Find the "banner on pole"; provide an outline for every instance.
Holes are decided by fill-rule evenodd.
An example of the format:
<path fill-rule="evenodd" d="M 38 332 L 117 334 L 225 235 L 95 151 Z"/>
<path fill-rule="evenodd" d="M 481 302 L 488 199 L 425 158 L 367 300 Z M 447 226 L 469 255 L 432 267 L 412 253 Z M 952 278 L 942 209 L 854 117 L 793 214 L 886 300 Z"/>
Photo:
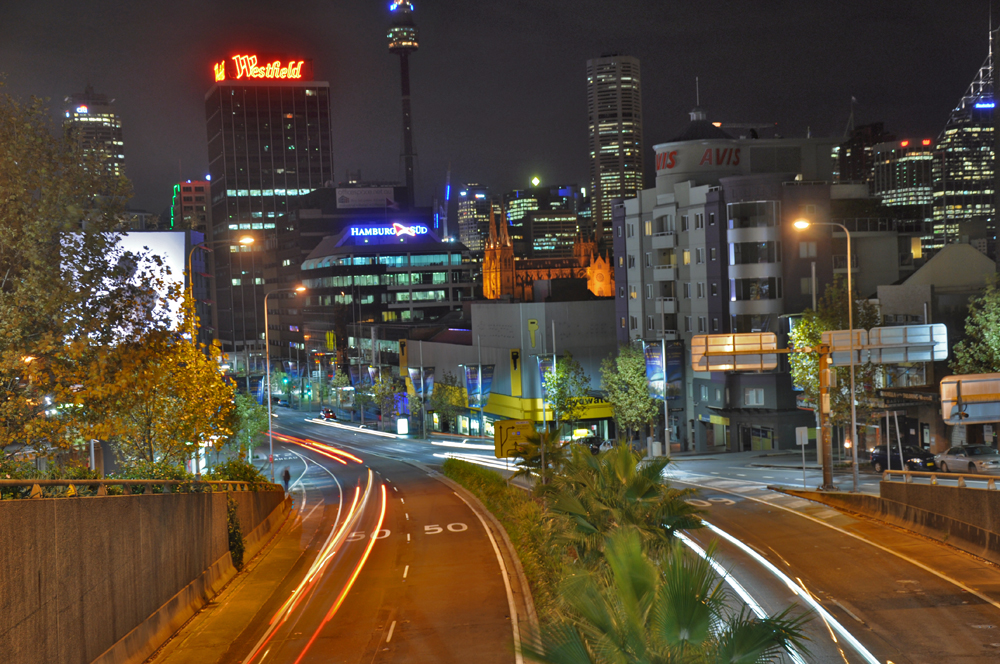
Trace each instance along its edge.
<path fill-rule="evenodd" d="M 664 369 L 665 371 L 665 399 L 670 400 L 681 398 L 682 390 L 684 355 L 683 343 L 679 342 L 670 342 L 665 345 Z"/>
<path fill-rule="evenodd" d="M 478 365 L 465 366 L 466 378 L 466 386 L 468 398 L 468 407 L 473 408 L 478 406 L 478 402 L 480 386 Z"/>
<path fill-rule="evenodd" d="M 664 365 L 664 359 L 660 343 L 644 344 L 644 352 L 646 368 L 646 376 L 648 384 L 649 396 L 656 399 L 663 399 L 665 390 Z"/>
<path fill-rule="evenodd" d="M 495 371 L 495 365 L 491 364 L 489 365 L 482 365 L 482 370 L 479 400 L 478 407 L 484 407 L 488 403 L 491 392 L 492 382 Z"/>

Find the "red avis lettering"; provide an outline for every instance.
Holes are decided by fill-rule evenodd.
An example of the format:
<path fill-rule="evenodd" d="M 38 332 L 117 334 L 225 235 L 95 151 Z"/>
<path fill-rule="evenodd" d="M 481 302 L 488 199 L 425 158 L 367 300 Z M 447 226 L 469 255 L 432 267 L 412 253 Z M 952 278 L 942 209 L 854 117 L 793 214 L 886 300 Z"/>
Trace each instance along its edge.
<path fill-rule="evenodd" d="M 723 149 L 719 148 L 708 148 L 705 151 L 698 165 L 737 166 L 740 162 L 740 148 L 727 148 Z"/>
<path fill-rule="evenodd" d="M 671 169 L 676 166 L 676 161 L 677 151 L 669 151 L 671 152 L 658 153 L 656 156 L 656 170 Z"/>

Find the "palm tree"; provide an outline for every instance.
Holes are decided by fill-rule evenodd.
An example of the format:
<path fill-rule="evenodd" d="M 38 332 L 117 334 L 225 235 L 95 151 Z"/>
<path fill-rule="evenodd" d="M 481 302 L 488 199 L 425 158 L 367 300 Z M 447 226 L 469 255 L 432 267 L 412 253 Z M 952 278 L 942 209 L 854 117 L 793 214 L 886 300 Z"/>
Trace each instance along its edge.
<path fill-rule="evenodd" d="M 567 459 L 569 443 L 563 443 L 560 439 L 561 429 L 553 430 L 544 427 L 542 431 L 534 433 L 520 447 L 517 464 L 518 470 L 511 475 L 511 479 L 526 477 L 530 479 L 534 476 L 539 476 L 542 467 L 541 454 L 544 445 L 545 463 L 545 483 L 550 482 L 553 476 L 561 472 Z M 538 483 L 535 488 L 540 488 L 543 483 Z"/>
<path fill-rule="evenodd" d="M 600 553 L 608 536 L 617 528 L 628 526 L 636 528 L 646 551 L 657 557 L 670 546 L 676 531 L 701 528 L 700 511 L 685 501 L 694 490 L 672 488 L 662 479 L 662 471 L 670 461 L 666 459 L 645 460 L 629 446 L 621 445 L 595 456 L 581 446 L 573 446 L 572 455 L 563 464 L 562 473 L 554 477 L 550 486 L 546 488 L 550 509 L 567 517 L 572 525 L 564 531 L 578 558 L 589 563 Z"/>
<path fill-rule="evenodd" d="M 674 542 L 665 558 L 656 563 L 644 554 L 641 534 L 634 528 L 622 528 L 609 537 L 603 551 L 606 566 L 569 577 L 561 586 L 561 613 L 553 626 L 528 639 L 522 650 L 529 660 L 550 664 L 699 664 L 704 663 L 759 664 L 793 648 L 804 653 L 802 628 L 809 616 L 790 616 L 794 606 L 777 615 L 759 620 L 745 610 L 737 612 L 729 608 L 722 580 L 715 575 L 708 561 L 688 553 L 679 542 Z"/>

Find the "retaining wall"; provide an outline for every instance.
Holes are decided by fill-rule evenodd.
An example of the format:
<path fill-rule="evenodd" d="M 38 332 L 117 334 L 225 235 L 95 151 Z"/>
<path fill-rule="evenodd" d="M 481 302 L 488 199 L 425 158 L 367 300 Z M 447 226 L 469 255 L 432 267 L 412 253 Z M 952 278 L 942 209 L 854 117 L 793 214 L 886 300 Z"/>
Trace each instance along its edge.
<path fill-rule="evenodd" d="M 978 488 L 882 481 L 880 485 L 880 496 L 837 492 L 822 492 L 780 488 L 783 492 L 825 504 L 835 508 L 868 516 L 923 535 L 1000 564 L 1000 491 Z"/>
<path fill-rule="evenodd" d="M 241 527 L 245 536 L 276 519 L 267 519 L 282 505 L 283 493 L 279 491 L 165 494 L 0 501 L 0 662 L 15 664 L 114 662 L 142 661 L 224 585 L 234 573 L 228 550 L 227 495 L 232 495 L 238 504 Z"/>

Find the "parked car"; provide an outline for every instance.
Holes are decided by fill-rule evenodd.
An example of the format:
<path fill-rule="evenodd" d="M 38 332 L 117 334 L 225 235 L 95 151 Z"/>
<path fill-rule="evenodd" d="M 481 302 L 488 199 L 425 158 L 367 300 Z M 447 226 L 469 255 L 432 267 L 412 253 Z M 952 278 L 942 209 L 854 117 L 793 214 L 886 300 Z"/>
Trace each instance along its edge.
<path fill-rule="evenodd" d="M 325 420 L 329 420 L 336 421 L 337 419 L 336 415 L 332 408 L 324 407 L 321 411 L 320 415 L 321 419 Z"/>
<path fill-rule="evenodd" d="M 971 445 L 954 447 L 936 456 L 935 460 L 942 472 L 977 473 L 1000 473 L 1000 451 L 988 445 Z"/>
<path fill-rule="evenodd" d="M 903 446 L 902 458 L 906 465 L 906 470 L 921 471 L 933 471 L 937 469 L 934 456 L 927 451 L 916 447 Z M 887 460 L 886 445 L 879 445 L 872 450 L 870 459 L 873 469 L 880 473 L 888 469 L 901 470 L 899 445 L 892 445 Z"/>

